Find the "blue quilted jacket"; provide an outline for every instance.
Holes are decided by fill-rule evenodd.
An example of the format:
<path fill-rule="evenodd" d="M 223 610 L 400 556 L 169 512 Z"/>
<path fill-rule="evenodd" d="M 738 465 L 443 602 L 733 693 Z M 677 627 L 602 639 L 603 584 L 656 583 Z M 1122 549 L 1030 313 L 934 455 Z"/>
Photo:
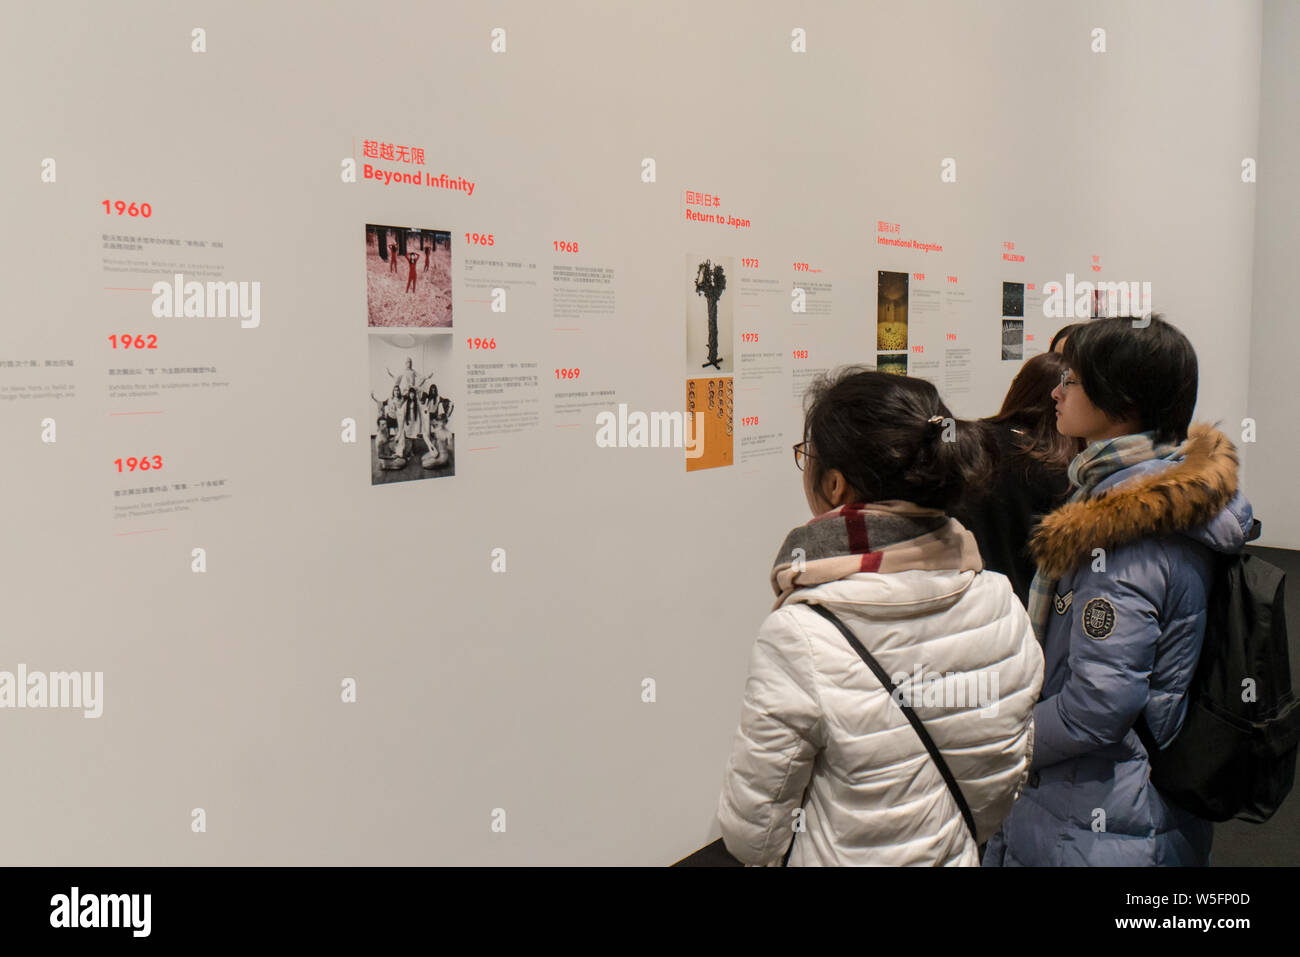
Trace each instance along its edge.
<path fill-rule="evenodd" d="M 1209 862 L 1213 825 L 1167 803 L 1150 783 L 1147 752 L 1131 726 L 1143 714 L 1159 745 L 1164 746 L 1178 733 L 1187 710 L 1187 691 L 1203 642 L 1214 553 L 1239 553 L 1252 523 L 1252 510 L 1237 488 L 1237 458 L 1231 443 L 1216 429 L 1193 427 L 1183 459 L 1148 461 L 1119 471 L 1100 483 L 1087 500 L 1064 506 L 1047 517 L 1032 543 L 1041 569 L 1060 576 L 1045 639 L 1045 676 L 1041 698 L 1034 711 L 1034 751 L 1028 780 L 1000 831 L 988 842 L 984 865 L 1068 866 L 1073 865 L 1203 865 Z"/>

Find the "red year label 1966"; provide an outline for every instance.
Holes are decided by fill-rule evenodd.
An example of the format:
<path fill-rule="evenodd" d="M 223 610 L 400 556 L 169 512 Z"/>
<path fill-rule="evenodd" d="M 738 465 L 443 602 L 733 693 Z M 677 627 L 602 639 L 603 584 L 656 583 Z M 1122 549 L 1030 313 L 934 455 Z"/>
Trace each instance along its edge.
<path fill-rule="evenodd" d="M 467 344 L 470 349 L 496 349 L 495 337 L 487 339 L 477 338 L 467 338 Z"/>
<path fill-rule="evenodd" d="M 118 458 L 114 462 L 118 472 L 142 470 L 160 470 L 163 465 L 161 454 L 151 456 Z"/>

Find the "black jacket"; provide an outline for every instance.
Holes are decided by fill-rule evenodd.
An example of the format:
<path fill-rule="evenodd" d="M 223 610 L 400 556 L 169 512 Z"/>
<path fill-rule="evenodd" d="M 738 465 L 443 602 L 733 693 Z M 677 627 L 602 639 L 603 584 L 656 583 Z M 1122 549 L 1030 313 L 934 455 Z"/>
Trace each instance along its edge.
<path fill-rule="evenodd" d="M 994 476 L 987 491 L 971 493 L 961 507 L 952 510 L 952 516 L 974 533 L 985 567 L 1008 576 L 1017 596 L 1026 604 L 1036 565 L 1026 549 L 1032 527 L 1045 515 L 1065 502 L 1071 489 L 1065 470 L 1054 470 L 1016 450 L 1016 442 L 1021 438 L 1010 423 L 988 425 L 997 440 L 999 457 Z"/>

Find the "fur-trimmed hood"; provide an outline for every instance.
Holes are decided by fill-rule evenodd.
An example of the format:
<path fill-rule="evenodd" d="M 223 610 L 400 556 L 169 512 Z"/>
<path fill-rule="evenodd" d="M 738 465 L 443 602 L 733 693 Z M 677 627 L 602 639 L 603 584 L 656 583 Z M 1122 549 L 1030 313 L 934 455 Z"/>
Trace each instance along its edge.
<path fill-rule="evenodd" d="M 1190 427 L 1181 460 L 1152 459 L 1118 471 L 1099 484 L 1089 499 L 1069 503 L 1047 515 L 1034 531 L 1029 546 L 1041 574 L 1057 580 L 1078 565 L 1090 559 L 1094 548 L 1110 550 L 1149 537 L 1185 533 L 1220 552 L 1240 552 L 1253 519 L 1249 505 L 1238 493 L 1238 457 L 1234 446 L 1222 432 L 1205 423 Z"/>

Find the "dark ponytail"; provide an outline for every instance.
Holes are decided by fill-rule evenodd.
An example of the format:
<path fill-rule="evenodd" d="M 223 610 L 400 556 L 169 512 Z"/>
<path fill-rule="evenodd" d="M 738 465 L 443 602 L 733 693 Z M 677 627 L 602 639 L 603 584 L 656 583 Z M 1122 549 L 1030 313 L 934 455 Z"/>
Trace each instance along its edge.
<path fill-rule="evenodd" d="M 933 385 L 925 380 L 878 372 L 861 366 L 851 366 L 815 381 L 806 394 L 804 437 L 812 446 L 808 465 L 814 485 L 820 488 L 824 476 L 833 468 L 841 471 L 861 502 L 897 499 L 947 511 L 957 506 L 968 491 L 975 492 L 990 478 L 996 453 L 994 439 L 982 423 L 954 418 Z"/>

